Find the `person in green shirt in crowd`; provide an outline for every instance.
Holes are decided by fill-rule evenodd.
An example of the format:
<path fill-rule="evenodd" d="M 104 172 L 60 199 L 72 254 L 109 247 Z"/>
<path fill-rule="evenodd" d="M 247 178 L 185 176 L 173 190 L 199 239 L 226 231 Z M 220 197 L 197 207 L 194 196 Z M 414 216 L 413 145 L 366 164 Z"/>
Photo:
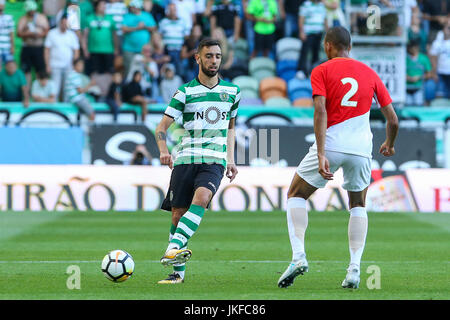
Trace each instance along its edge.
<path fill-rule="evenodd" d="M 114 55 L 118 53 L 118 37 L 116 33 L 116 26 L 113 17 L 105 14 L 106 8 L 106 0 L 100 0 L 95 3 L 95 13 L 89 16 L 86 20 L 86 27 L 83 32 L 83 38 L 82 45 L 85 58 L 89 59 L 87 66 L 87 74 L 90 75 L 94 73 L 102 74 L 107 73 L 112 73 L 114 68 Z"/>
<path fill-rule="evenodd" d="M 250 0 L 246 10 L 251 20 L 254 21 L 255 41 L 254 49 L 251 56 L 254 57 L 262 50 L 263 56 L 267 57 L 271 50 L 275 41 L 274 35 L 276 27 L 275 23 L 278 13 L 278 3 L 274 0 Z"/>
<path fill-rule="evenodd" d="M 427 55 L 420 52 L 420 46 L 418 42 L 414 41 L 408 43 L 407 49 L 406 70 L 407 75 L 406 76 L 407 83 L 406 84 L 407 90 L 406 101 L 406 105 L 419 106 L 424 105 L 424 82 L 432 78 L 432 65 Z"/>
<path fill-rule="evenodd" d="M 18 102 L 22 101 L 24 107 L 29 107 L 29 96 L 27 88 L 27 84 L 25 74 L 18 68 L 13 56 L 7 56 L 5 59 L 5 65 L 4 69 L 0 73 L 0 79 L 1 101 L 6 102 Z"/>

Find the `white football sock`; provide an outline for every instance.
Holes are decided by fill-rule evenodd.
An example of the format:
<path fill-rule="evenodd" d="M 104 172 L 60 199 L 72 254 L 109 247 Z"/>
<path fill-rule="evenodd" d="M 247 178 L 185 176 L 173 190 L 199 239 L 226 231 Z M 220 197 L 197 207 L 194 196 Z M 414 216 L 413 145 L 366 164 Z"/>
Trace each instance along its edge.
<path fill-rule="evenodd" d="M 350 210 L 350 217 L 348 227 L 349 250 L 350 252 L 350 264 L 356 265 L 359 268 L 365 244 L 368 226 L 368 220 L 367 213 L 365 207 L 355 207 Z"/>
<path fill-rule="evenodd" d="M 302 198 L 293 197 L 288 199 L 287 204 L 287 216 L 288 230 L 293 254 L 292 261 L 298 261 L 301 255 L 305 254 L 304 243 L 304 239 L 305 233 L 308 223 L 308 215 L 306 207 L 306 200 Z"/>

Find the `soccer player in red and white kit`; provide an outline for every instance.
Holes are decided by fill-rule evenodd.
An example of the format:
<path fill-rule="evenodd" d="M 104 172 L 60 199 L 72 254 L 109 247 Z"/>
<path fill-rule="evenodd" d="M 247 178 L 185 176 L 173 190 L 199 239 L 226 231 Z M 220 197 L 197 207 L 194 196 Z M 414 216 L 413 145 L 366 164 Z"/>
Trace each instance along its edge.
<path fill-rule="evenodd" d="M 328 180 L 333 180 L 333 172 L 342 167 L 344 176 L 343 188 L 348 191 L 350 214 L 348 229 L 350 260 L 346 277 L 341 286 L 345 288 L 358 288 L 360 280 L 360 263 L 365 244 L 368 223 L 365 200 L 371 176 L 372 136 L 369 120 L 370 109 L 374 98 L 381 108 L 382 113 L 386 119 L 386 139 L 378 151 L 386 157 L 394 155 L 394 144 L 398 130 L 398 119 L 391 104 L 392 100 L 385 86 L 376 73 L 368 66 L 349 57 L 351 46 L 351 38 L 349 33 L 344 27 L 333 27 L 327 31 L 324 41 L 324 49 L 329 60 L 313 69 L 311 76 L 314 106 L 314 129 L 316 141 L 299 165 L 289 188 L 287 204 L 287 216 L 288 230 L 293 254 L 291 263 L 278 281 L 278 287 L 283 288 L 290 286 L 298 275 L 308 271 L 308 266 L 304 245 L 304 237 L 308 222 L 307 199 L 319 188 L 324 188 Z"/>

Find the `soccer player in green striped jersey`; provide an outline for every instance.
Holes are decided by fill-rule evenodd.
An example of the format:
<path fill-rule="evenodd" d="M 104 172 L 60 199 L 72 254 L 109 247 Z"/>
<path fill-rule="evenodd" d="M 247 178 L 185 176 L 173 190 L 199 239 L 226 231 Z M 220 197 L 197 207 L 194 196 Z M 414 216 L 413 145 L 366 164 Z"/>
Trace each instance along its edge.
<path fill-rule="evenodd" d="M 218 73 L 222 58 L 220 43 L 216 40 L 208 38 L 200 41 L 195 58 L 199 66 L 199 73 L 197 78 L 181 86 L 174 95 L 160 123 L 156 129 L 156 138 L 160 153 L 161 164 L 168 165 L 172 170 L 169 189 L 161 208 L 172 212 L 172 224 L 169 237 L 169 244 L 161 262 L 165 266 L 172 265 L 175 271 L 166 279 L 159 281 L 160 284 L 174 284 L 183 282 L 185 273 L 185 262 L 190 258 L 192 253 L 187 247 L 188 241 L 196 231 L 211 200 L 218 189 L 225 171 L 231 183 L 236 176 L 238 171 L 234 161 L 234 146 L 235 140 L 234 129 L 238 106 L 240 99 L 240 90 L 238 86 L 220 79 Z M 168 150 L 166 143 L 166 132 L 170 125 L 179 118 L 186 132 L 178 146 L 178 150 L 174 160 Z"/>

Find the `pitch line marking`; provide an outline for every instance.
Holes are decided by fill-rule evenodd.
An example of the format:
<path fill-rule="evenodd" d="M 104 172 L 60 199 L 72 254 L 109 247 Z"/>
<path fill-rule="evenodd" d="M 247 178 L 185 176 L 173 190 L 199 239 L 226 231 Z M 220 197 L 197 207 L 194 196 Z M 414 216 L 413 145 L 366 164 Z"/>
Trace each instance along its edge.
<path fill-rule="evenodd" d="M 0 260 L 0 264 L 65 264 L 88 263 L 101 263 L 101 260 L 38 260 L 34 261 L 30 260 L 19 261 L 15 260 L 10 261 L 6 260 Z M 223 263 L 269 263 L 288 263 L 291 261 L 271 260 L 223 260 L 213 261 L 191 260 L 190 263 L 202 263 L 206 262 Z M 376 263 L 380 264 L 387 263 L 391 264 L 402 263 L 428 263 L 432 262 L 437 263 L 450 263 L 450 261 L 422 261 L 417 260 L 413 261 L 362 261 L 362 263 Z M 310 260 L 309 263 L 348 263 L 348 260 Z M 141 260 L 139 262 L 160 263 L 160 260 Z"/>

